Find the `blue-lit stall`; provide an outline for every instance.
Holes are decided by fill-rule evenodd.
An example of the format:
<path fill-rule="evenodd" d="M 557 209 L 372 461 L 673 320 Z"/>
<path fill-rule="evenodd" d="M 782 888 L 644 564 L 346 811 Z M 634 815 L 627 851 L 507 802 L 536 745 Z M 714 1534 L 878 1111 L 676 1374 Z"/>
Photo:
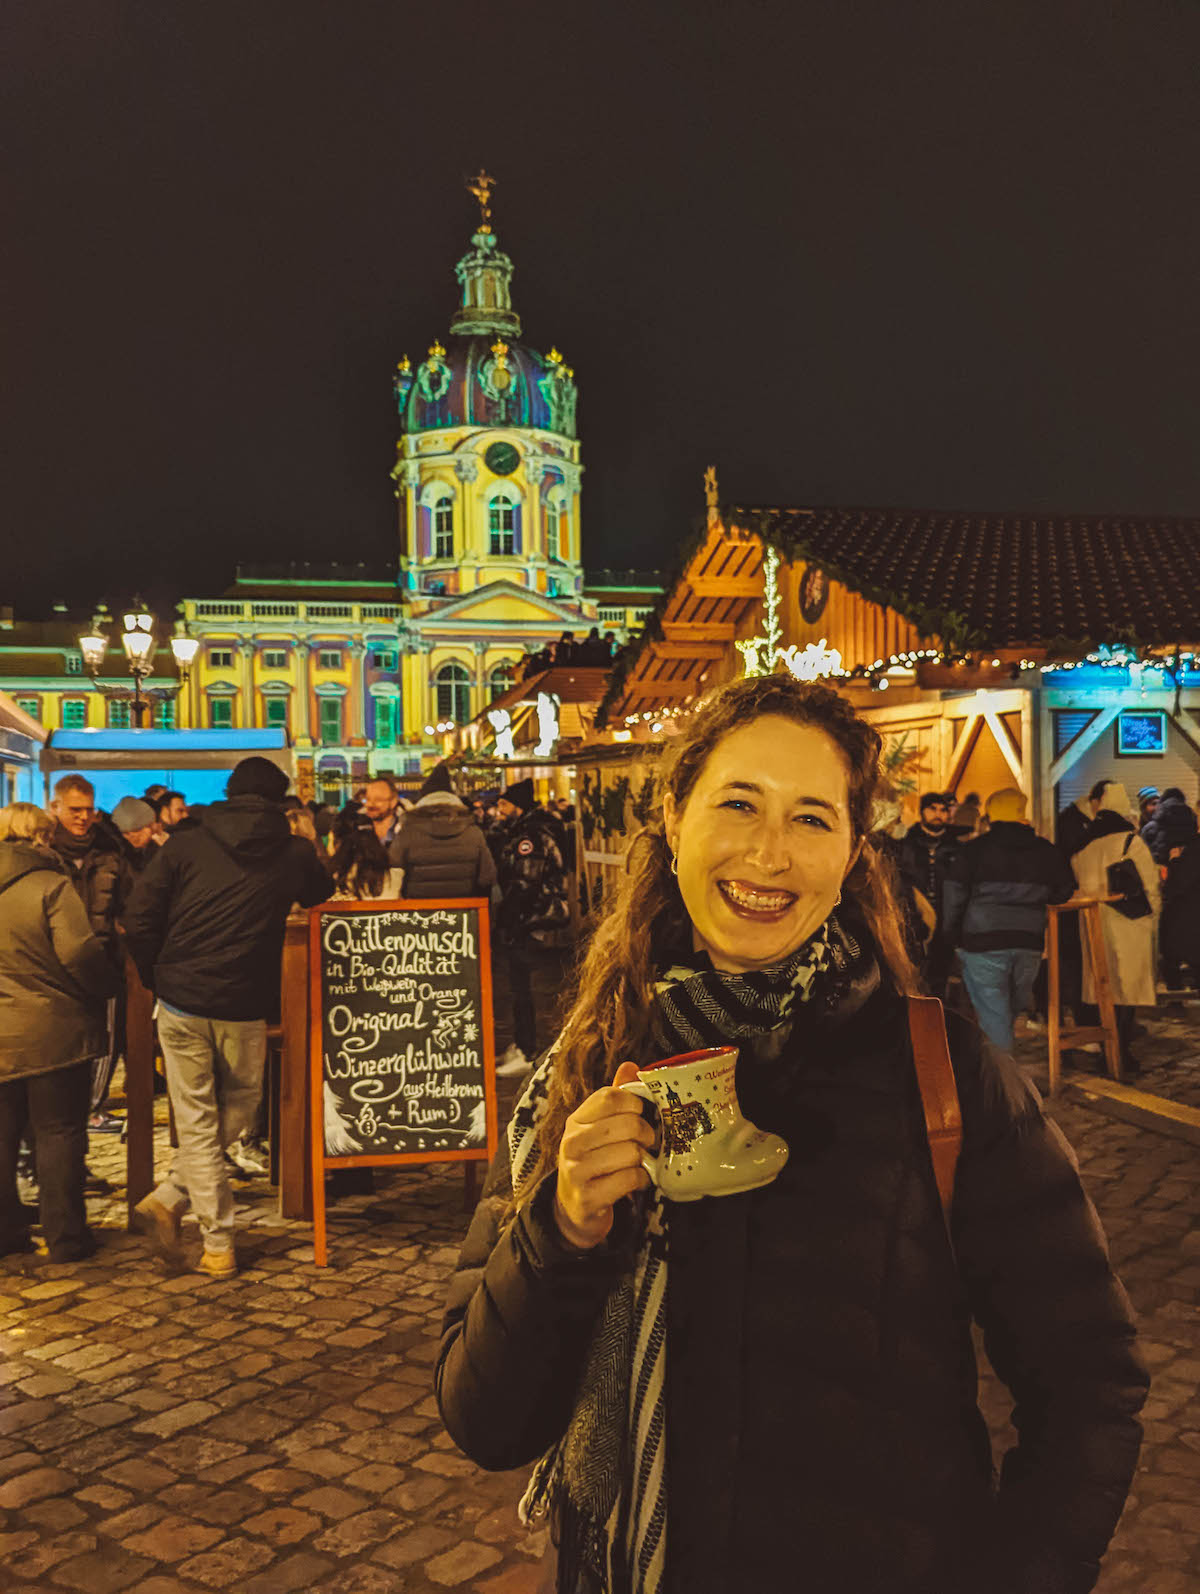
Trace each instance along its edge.
<path fill-rule="evenodd" d="M 122 796 L 138 795 L 154 783 L 181 791 L 190 804 L 214 802 L 223 799 L 229 772 L 241 759 L 253 755 L 267 757 L 294 779 L 293 755 L 284 730 L 252 729 L 140 730 L 87 729 L 51 731 L 39 761 L 47 800 L 56 781 L 69 772 L 82 774 L 95 786 L 97 805 L 109 811 Z"/>

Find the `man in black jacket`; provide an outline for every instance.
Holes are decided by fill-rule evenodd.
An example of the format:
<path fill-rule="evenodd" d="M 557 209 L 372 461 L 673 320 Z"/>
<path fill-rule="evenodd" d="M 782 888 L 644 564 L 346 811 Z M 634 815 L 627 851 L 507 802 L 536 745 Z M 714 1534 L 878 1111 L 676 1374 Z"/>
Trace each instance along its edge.
<path fill-rule="evenodd" d="M 988 833 L 960 850 L 954 859 L 944 886 L 943 930 L 950 944 L 958 947 L 963 979 L 984 1033 L 1001 1051 L 1012 1052 L 1014 1017 L 1028 1006 L 1042 957 L 1048 903 L 1064 902 L 1074 894 L 1075 878 L 1057 846 L 1038 836 L 1025 821 L 1026 798 L 1018 789 L 1008 788 L 993 794 L 987 801 Z"/>
<path fill-rule="evenodd" d="M 902 878 L 907 886 L 924 897 L 935 915 L 935 927 L 927 947 L 922 972 L 929 989 L 934 995 L 942 996 L 953 964 L 953 946 L 945 937 L 942 926 L 942 896 L 944 883 L 951 860 L 960 848 L 959 832 L 950 826 L 949 800 L 944 792 L 926 792 L 919 799 L 919 821 L 910 828 L 900 843 L 898 862 Z"/>
<path fill-rule="evenodd" d="M 172 1251 L 177 1250 L 182 1212 L 189 1201 L 199 1220 L 205 1247 L 197 1269 L 217 1278 L 236 1273 L 233 1200 L 222 1154 L 251 1124 L 259 1101 L 265 1060 L 267 1022 L 277 1013 L 283 936 L 288 912 L 295 901 L 307 907 L 328 899 L 333 885 L 310 842 L 291 833 L 280 807 L 288 785 L 285 773 L 264 757 L 242 759 L 229 777 L 226 802 L 207 806 L 201 824 L 175 833 L 141 875 L 124 915 L 128 944 L 144 982 L 156 992 L 158 1026 L 180 1145 L 169 1176 L 136 1208 L 141 1224 Z"/>
<path fill-rule="evenodd" d="M 533 931 L 567 921 L 566 869 L 556 834 L 562 827 L 535 804 L 532 781 L 526 778 L 507 787 L 497 804 L 501 824 L 488 838 L 496 859 L 501 900 L 496 917 L 497 933 L 507 952 L 509 981 L 513 1004 L 514 1040 L 495 1071 L 501 1076 L 513 1076 L 527 1072 L 537 1052 L 537 1017 L 532 987 Z"/>

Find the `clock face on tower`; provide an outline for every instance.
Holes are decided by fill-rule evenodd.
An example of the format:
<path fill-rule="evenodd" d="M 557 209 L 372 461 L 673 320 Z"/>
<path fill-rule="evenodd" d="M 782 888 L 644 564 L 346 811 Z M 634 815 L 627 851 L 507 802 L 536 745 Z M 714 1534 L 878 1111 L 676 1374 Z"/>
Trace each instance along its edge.
<path fill-rule="evenodd" d="M 500 476 L 509 476 L 520 464 L 520 453 L 512 444 L 505 442 L 496 442 L 489 446 L 484 454 L 484 461 L 488 469 L 494 474 Z"/>

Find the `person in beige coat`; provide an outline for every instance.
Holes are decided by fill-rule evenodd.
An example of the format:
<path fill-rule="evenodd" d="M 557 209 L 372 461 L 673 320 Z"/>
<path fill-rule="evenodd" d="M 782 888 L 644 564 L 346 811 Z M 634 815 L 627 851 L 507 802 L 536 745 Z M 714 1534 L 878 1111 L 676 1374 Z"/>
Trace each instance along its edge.
<path fill-rule="evenodd" d="M 1160 904 L 1160 883 L 1158 870 L 1148 846 L 1134 830 L 1131 801 L 1123 785 L 1109 781 L 1103 788 L 1087 844 L 1070 860 L 1082 894 L 1102 898 L 1109 895 L 1108 866 L 1127 856 L 1136 866 L 1152 913 L 1132 920 L 1107 903 L 1100 909 L 1123 1067 L 1132 1074 L 1141 1070 L 1129 1047 L 1135 1007 L 1156 1005 L 1156 934 Z M 1096 1001 L 1091 968 L 1085 965 L 1083 998 L 1088 1002 Z"/>

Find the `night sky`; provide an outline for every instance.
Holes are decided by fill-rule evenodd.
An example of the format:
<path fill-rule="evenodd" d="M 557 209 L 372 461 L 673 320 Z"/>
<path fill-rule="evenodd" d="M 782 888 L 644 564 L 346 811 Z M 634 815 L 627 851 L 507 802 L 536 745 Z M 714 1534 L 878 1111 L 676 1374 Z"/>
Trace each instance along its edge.
<path fill-rule="evenodd" d="M 56 601 L 121 603 L 138 587 L 159 603 L 220 591 L 239 562 L 387 560 L 395 554 L 393 366 L 446 334 L 458 292 L 453 273 L 478 214 L 462 183 L 482 162 L 499 180 L 494 216 L 529 343 L 564 350 L 580 381 L 585 565 L 669 564 L 703 508 L 702 467 L 715 461 L 726 501 L 1058 511 L 1200 513 L 1200 119 L 1196 90 L 1200 5 L 1159 0 L 841 0 L 493 5 L 312 0 L 6 0 L 0 12 L 0 115 L 4 370 L 1 600 L 31 618 Z"/>

